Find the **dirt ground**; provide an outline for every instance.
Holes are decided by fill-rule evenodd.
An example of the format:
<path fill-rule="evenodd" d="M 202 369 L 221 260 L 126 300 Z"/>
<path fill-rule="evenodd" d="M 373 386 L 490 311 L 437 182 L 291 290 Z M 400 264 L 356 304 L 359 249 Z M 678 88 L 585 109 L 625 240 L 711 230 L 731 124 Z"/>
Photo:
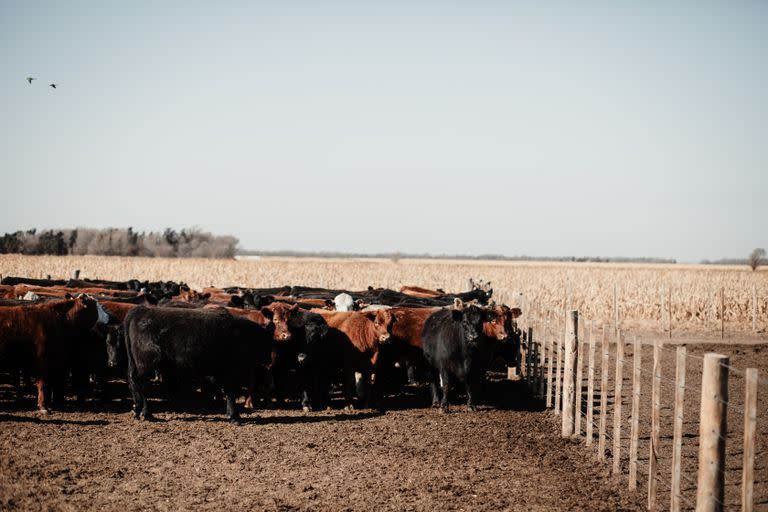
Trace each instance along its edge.
<path fill-rule="evenodd" d="M 43 418 L 31 411 L 32 399 L 22 405 L 13 403 L 8 385 L 0 389 L 0 510 L 188 510 L 192 509 L 321 510 L 601 510 L 641 510 L 639 496 L 626 492 L 622 481 L 609 477 L 607 467 L 597 464 L 580 443 L 562 439 L 553 413 L 524 398 L 522 384 L 501 380 L 490 386 L 495 405 L 471 414 L 458 404 L 448 415 L 422 406 L 421 388 L 394 401 L 385 414 L 371 410 L 304 413 L 299 410 L 263 410 L 247 415 L 241 427 L 227 423 L 222 411 L 163 412 L 163 404 L 157 404 L 158 422 L 138 422 L 129 415 L 127 402 L 114 402 L 104 407 L 90 402 L 91 412 L 64 410 Z"/>
<path fill-rule="evenodd" d="M 703 356 L 707 351 L 728 355 L 730 359 L 726 452 L 725 493 L 724 510 L 737 510 L 741 508 L 741 490 L 743 461 L 744 399 L 745 384 L 743 370 L 747 368 L 759 368 L 754 496 L 755 510 L 768 511 L 768 345 L 762 345 L 746 339 L 744 344 L 725 343 L 708 340 L 702 344 L 693 344 L 687 339 L 675 339 L 671 345 L 666 338 L 659 341 L 666 344 L 661 351 L 661 374 L 660 445 L 657 450 L 659 474 L 657 500 L 659 510 L 669 510 L 673 435 L 676 347 L 682 344 L 687 347 L 685 395 L 683 417 L 681 506 L 683 510 L 693 510 L 695 504 L 698 457 L 699 419 Z M 638 494 L 643 502 L 647 499 L 651 422 L 651 395 L 653 371 L 653 339 L 643 336 L 641 354 L 638 462 Z M 623 484 L 628 486 L 634 355 L 632 343 L 634 337 L 630 334 L 626 340 L 623 370 L 621 447 L 619 453 Z M 615 346 L 611 340 L 609 351 L 606 447 L 607 465 L 611 465 L 614 452 L 613 436 L 614 432 Z M 596 363 L 593 425 L 596 445 L 600 418 L 601 349 L 598 341 L 595 357 Z M 583 373 L 582 434 L 586 428 L 587 374 L 586 365 Z M 586 451 L 596 454 L 596 447 Z M 585 350 L 585 361 L 589 355 Z"/>

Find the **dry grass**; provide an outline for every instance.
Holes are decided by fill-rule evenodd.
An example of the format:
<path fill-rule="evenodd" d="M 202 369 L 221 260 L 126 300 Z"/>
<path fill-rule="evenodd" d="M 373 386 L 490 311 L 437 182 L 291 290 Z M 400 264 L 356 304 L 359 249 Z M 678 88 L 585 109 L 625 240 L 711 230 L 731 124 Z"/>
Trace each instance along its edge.
<path fill-rule="evenodd" d="M 720 332 L 720 289 L 725 291 L 725 323 L 729 333 L 748 333 L 752 331 L 752 293 L 757 292 L 757 329 L 764 333 L 768 328 L 768 273 L 765 269 L 754 272 L 747 267 L 724 266 L 557 263 L 429 260 L 321 259 L 272 258 L 232 260 L 141 258 L 89 256 L 34 256 L 0 255 L 0 274 L 61 278 L 69 276 L 74 268 L 81 269 L 84 277 L 123 280 L 131 278 L 185 281 L 193 287 L 237 285 L 255 287 L 281 286 L 288 284 L 354 289 L 382 286 L 397 289 L 405 283 L 454 291 L 465 290 L 468 277 L 481 278 L 492 282 L 497 300 L 518 304 L 537 314 L 560 311 L 566 306 L 579 309 L 583 317 L 600 323 L 611 321 L 613 313 L 613 286 L 618 283 L 621 320 L 623 327 L 655 329 L 668 325 L 666 309 L 661 309 L 661 295 L 671 291 L 673 329 L 677 332 Z"/>

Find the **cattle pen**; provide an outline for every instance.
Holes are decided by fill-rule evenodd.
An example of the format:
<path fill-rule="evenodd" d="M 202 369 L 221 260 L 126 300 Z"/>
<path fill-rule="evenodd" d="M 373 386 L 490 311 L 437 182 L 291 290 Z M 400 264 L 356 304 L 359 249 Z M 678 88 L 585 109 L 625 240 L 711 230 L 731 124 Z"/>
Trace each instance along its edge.
<path fill-rule="evenodd" d="M 418 285 L 434 289 L 465 290 L 468 276 L 491 281 L 495 301 L 523 310 L 516 323 L 523 334 L 518 367 L 489 372 L 486 399 L 473 414 L 458 406 L 443 415 L 423 401 L 428 388 L 409 385 L 400 394 L 389 394 L 386 412 L 371 408 L 344 410 L 337 394 L 332 409 L 306 413 L 295 400 L 282 407 L 264 407 L 245 414 L 240 428 L 227 424 L 218 405 L 176 411 L 163 398 L 152 398 L 159 411 L 157 422 L 133 421 L 124 379 L 110 383 L 123 395 L 103 404 L 90 397 L 82 409 L 70 398 L 62 411 L 43 417 L 29 410 L 29 401 L 18 403 L 6 378 L 0 385 L 0 508 L 11 510 L 64 509 L 186 509 L 257 508 L 267 510 L 430 510 L 439 507 L 451 510 L 768 510 L 766 390 L 768 307 L 768 272 L 686 266 L 543 264 L 472 262 L 265 259 L 240 261 L 127 258 L 0 256 L 0 274 L 65 279 L 77 268 L 87 277 L 106 279 L 182 280 L 196 290 L 219 286 L 271 287 L 297 282 L 309 287 L 357 289 Z"/>

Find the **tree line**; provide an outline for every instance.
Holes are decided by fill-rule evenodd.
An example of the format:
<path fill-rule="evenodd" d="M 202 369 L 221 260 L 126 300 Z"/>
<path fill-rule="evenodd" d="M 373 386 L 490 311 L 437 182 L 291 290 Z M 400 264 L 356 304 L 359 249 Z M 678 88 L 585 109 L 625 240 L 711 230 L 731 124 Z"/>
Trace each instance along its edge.
<path fill-rule="evenodd" d="M 0 238 L 0 254 L 16 253 L 30 255 L 96 255 L 119 256 L 173 257 L 217 258 L 233 258 L 237 250 L 238 239 L 229 235 L 215 235 L 197 228 L 186 228 L 179 231 L 169 228 L 162 232 L 138 232 L 129 228 L 107 228 L 103 229 L 85 228 L 54 230 L 41 230 L 33 229 L 6 234 Z"/>

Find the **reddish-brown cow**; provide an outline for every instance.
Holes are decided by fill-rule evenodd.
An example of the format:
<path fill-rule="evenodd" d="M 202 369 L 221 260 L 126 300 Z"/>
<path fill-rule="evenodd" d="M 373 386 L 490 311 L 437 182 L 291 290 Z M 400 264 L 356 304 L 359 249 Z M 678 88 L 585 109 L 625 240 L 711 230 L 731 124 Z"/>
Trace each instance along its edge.
<path fill-rule="evenodd" d="M 375 387 L 375 377 L 382 345 L 389 342 L 395 318 L 391 311 L 386 309 L 368 312 L 330 312 L 319 308 L 311 311 L 322 315 L 329 328 L 329 338 L 339 344 L 342 356 L 345 394 L 347 401 L 347 406 L 351 408 L 355 393 L 356 373 L 361 374 L 359 382 L 362 388 L 357 395 L 367 395 L 367 384 L 373 380 Z M 370 397 L 360 397 L 362 402 L 370 402 Z"/>
<path fill-rule="evenodd" d="M 48 413 L 50 406 L 51 388 L 63 385 L 63 374 L 72 361 L 73 350 L 81 335 L 96 324 L 99 315 L 97 302 L 86 295 L 81 295 L 76 298 L 68 298 L 64 300 L 25 306 L 0 307 L 0 359 L 12 368 L 29 372 L 37 379 L 38 397 L 38 408 L 41 413 Z"/>

